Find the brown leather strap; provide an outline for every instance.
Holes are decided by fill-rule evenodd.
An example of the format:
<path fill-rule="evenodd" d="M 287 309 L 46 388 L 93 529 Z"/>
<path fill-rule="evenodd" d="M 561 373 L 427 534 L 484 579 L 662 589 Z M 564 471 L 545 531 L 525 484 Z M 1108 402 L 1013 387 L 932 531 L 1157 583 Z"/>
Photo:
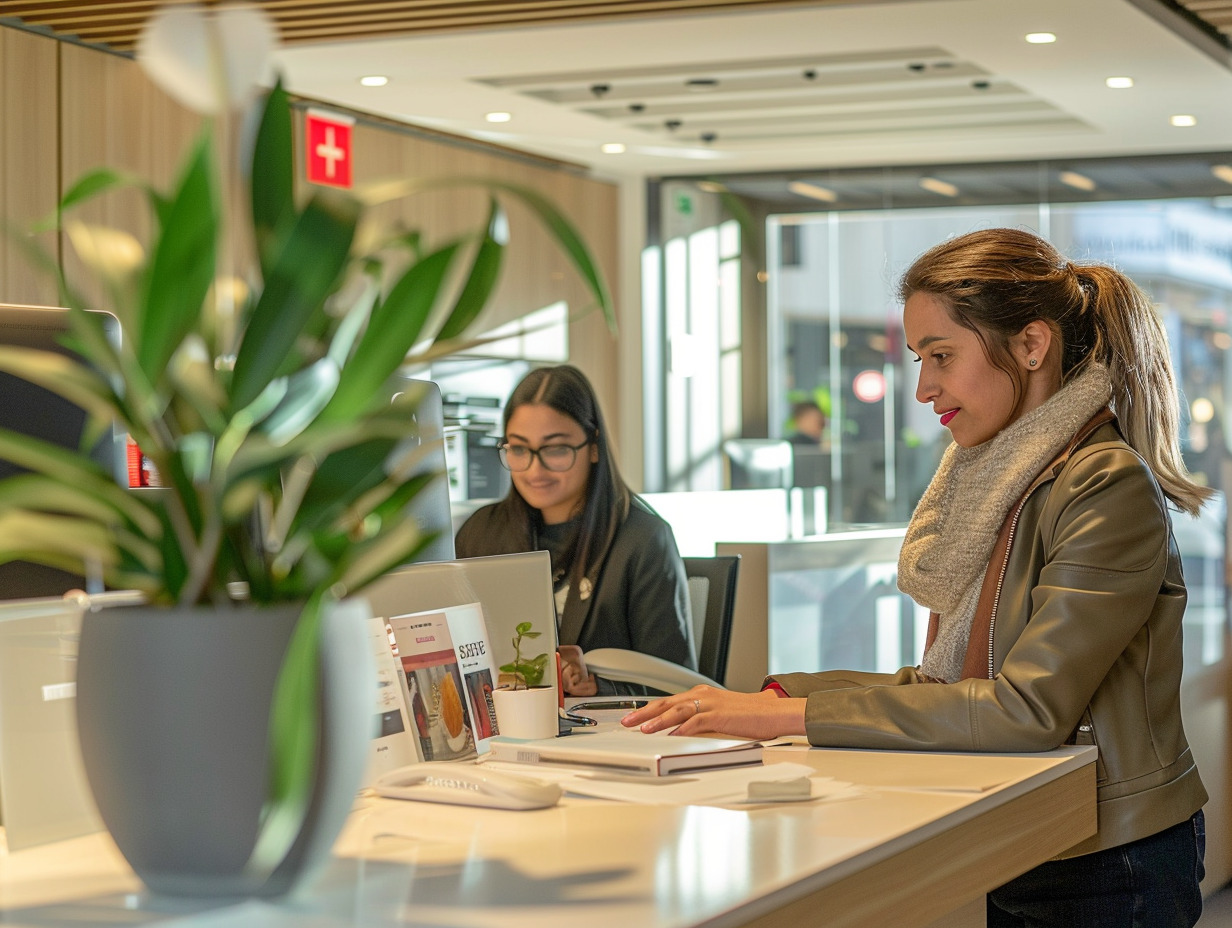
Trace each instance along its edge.
<path fill-rule="evenodd" d="M 990 678 L 989 660 L 987 648 L 990 638 L 993 609 L 1016 515 L 1024 500 L 1025 495 L 1009 511 L 1000 531 L 989 560 L 968 641 L 968 647 L 965 655 L 961 678 L 965 679 L 975 677 Z"/>
<path fill-rule="evenodd" d="M 1016 518 L 1027 498 L 1042 482 L 1056 477 L 1070 456 L 1100 427 L 1116 419 L 1109 408 L 1105 407 L 1083 426 L 1050 464 L 1044 468 L 1019 499 L 1008 511 L 989 560 L 971 628 L 961 678 L 990 678 L 991 663 L 989 651 L 993 609 Z M 930 642 L 933 623 L 930 619 Z"/>
<path fill-rule="evenodd" d="M 940 614 L 934 610 L 930 612 L 924 649 L 926 651 L 930 648 L 936 639 L 939 633 L 939 628 Z"/>

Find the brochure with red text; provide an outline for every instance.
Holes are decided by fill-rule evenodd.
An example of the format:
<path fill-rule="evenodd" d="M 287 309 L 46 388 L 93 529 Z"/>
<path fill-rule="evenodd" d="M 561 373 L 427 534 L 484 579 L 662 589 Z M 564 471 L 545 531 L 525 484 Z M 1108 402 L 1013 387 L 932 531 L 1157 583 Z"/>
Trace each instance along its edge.
<path fill-rule="evenodd" d="M 497 671 L 491 653 L 481 607 L 476 603 L 392 617 L 388 619 L 407 688 L 406 696 L 425 760 L 457 760 L 487 752 L 488 740 L 496 732 L 490 697 Z"/>

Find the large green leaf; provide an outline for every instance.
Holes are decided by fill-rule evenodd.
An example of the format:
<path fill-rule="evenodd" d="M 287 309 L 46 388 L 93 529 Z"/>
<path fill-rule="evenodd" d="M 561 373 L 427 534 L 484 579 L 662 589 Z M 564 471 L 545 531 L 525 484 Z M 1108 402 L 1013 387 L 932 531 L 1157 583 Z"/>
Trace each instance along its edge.
<path fill-rule="evenodd" d="M 396 438 L 375 439 L 333 452 L 322 461 L 301 501 L 301 517 L 298 521 L 306 529 L 315 530 L 335 521 L 356 498 L 381 483 L 385 478 L 385 464 L 397 442 Z"/>
<path fill-rule="evenodd" d="M 408 562 L 429 540 L 412 519 L 404 519 L 387 532 L 383 533 L 370 543 L 352 546 L 341 566 L 342 572 L 338 579 L 344 589 L 350 591 L 359 590 L 391 570 Z"/>
<path fill-rule="evenodd" d="M 107 526 L 89 518 L 76 518 L 43 512 L 31 512 L 13 509 L 0 512 L 0 563 L 20 559 L 80 573 L 84 564 L 89 563 L 105 571 L 119 564 L 119 556 L 112 533 Z"/>
<path fill-rule="evenodd" d="M 237 409 L 247 406 L 264 390 L 288 358 L 296 356 L 295 342 L 314 315 L 322 313 L 324 303 L 336 284 L 346 263 L 359 214 L 358 202 L 347 197 L 318 194 L 307 204 L 274 261 L 262 292 L 247 322 L 234 367 L 231 386 L 232 402 Z"/>
<path fill-rule="evenodd" d="M 116 483 L 114 477 L 90 458 L 47 442 L 5 429 L 0 429 L 0 458 L 25 469 L 46 475 L 59 483 L 86 493 L 103 502 L 144 531 L 155 532 L 158 528 L 157 522 L 147 506 Z"/>
<path fill-rule="evenodd" d="M 419 337 L 438 300 L 444 281 L 459 247 L 456 242 L 434 252 L 411 266 L 395 284 L 384 301 L 373 311 L 369 325 L 359 342 L 352 357 L 343 369 L 335 396 L 322 414 L 325 421 L 349 418 L 370 407 L 385 383 L 405 362 L 406 356 Z"/>
<path fill-rule="evenodd" d="M 549 231 L 573 264 L 586 284 L 612 333 L 616 332 L 615 308 L 605 278 L 575 227 L 548 199 L 538 192 L 525 186 L 490 178 L 443 177 L 427 179 L 405 179 L 368 185 L 358 194 L 365 205 L 374 205 L 432 189 L 464 187 L 472 187 L 506 193 L 519 200 L 530 209 Z"/>
<path fill-rule="evenodd" d="M 210 137 L 206 133 L 195 146 L 186 170 L 170 205 L 166 219 L 153 246 L 139 318 L 129 321 L 137 330 L 131 333 L 141 369 L 151 382 L 156 382 L 187 334 L 197 326 L 214 278 L 218 232 L 218 214 Z"/>
<path fill-rule="evenodd" d="M 511 194 L 529 208 L 552 234 L 561 248 L 571 261 L 593 296 L 597 306 L 602 312 L 611 332 L 616 334 L 616 319 L 613 301 L 604 276 L 592 258 L 591 254 L 575 227 L 545 196 L 528 187 L 496 180 L 484 180 L 477 182 L 487 187 Z"/>
<path fill-rule="evenodd" d="M 505 246 L 503 230 L 507 220 L 494 199 L 491 203 L 484 237 L 476 251 L 462 290 L 451 312 L 436 335 L 436 342 L 457 339 L 471 326 L 486 306 L 498 280 Z"/>
<path fill-rule="evenodd" d="M 287 379 L 287 389 L 278 404 L 260 423 L 260 427 L 275 445 L 282 445 L 309 426 L 330 401 L 337 387 L 340 377 L 338 365 L 328 356 L 321 359 Z"/>
<path fill-rule="evenodd" d="M 251 205 L 255 239 L 263 275 L 269 277 L 278 249 L 277 237 L 279 230 L 289 225 L 294 216 L 292 123 L 288 96 L 279 80 L 266 98 L 254 148 L 251 170 Z"/>
<path fill-rule="evenodd" d="M 259 872 L 272 871 L 283 859 L 298 835 L 306 814 L 316 772 L 319 707 L 319 678 L 320 628 L 325 604 L 320 594 L 307 603 L 295 627 L 277 679 L 271 712 L 271 745 L 269 786 L 260 830 L 250 863 Z"/>
<path fill-rule="evenodd" d="M 34 225 L 32 231 L 38 232 L 57 229 L 62 219 L 63 214 L 79 204 L 102 194 L 113 190 L 136 187 L 146 192 L 151 197 L 157 196 L 147 182 L 139 176 L 109 168 L 99 168 L 85 173 L 72 184 L 62 197 L 54 213 L 50 216 Z"/>

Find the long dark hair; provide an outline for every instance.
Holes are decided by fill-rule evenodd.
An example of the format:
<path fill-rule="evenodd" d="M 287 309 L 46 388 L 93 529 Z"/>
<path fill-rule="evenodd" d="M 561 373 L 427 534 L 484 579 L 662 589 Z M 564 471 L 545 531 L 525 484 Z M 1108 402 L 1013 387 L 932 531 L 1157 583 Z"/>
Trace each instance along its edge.
<path fill-rule="evenodd" d="M 610 437 L 593 386 L 579 368 L 569 365 L 533 369 L 514 389 L 505 406 L 502 428 L 507 432 L 509 420 L 519 407 L 530 404 L 544 405 L 574 420 L 597 450 L 597 461 L 591 466 L 583 509 L 574 544 L 568 547 L 567 563 L 553 565 L 570 576 L 570 585 L 577 589 L 582 578 L 592 574 L 606 556 L 617 530 L 628 514 L 632 495 L 617 467 Z M 497 519 L 523 533 L 526 550 L 536 547 L 537 535 L 543 524 L 540 512 L 527 503 L 512 483 L 509 492 L 497 506 Z"/>
<path fill-rule="evenodd" d="M 1060 342 L 1062 384 L 1067 383 L 1094 360 L 1107 366 L 1112 384 L 1112 406 L 1127 442 L 1146 460 L 1166 495 L 1181 509 L 1195 515 L 1211 491 L 1192 482 L 1182 458 L 1179 441 L 1179 396 L 1172 368 L 1166 333 L 1150 298 L 1128 277 L 1106 264 L 1071 262 L 1043 239 L 1025 230 L 998 228 L 970 233 L 941 243 L 920 256 L 905 273 L 898 288 L 901 301 L 920 291 L 940 299 L 954 320 L 979 336 L 991 363 L 1009 375 L 1020 397 L 1024 387 L 1022 370 L 1012 363 L 1008 340 L 1032 321 L 1044 321 Z"/>

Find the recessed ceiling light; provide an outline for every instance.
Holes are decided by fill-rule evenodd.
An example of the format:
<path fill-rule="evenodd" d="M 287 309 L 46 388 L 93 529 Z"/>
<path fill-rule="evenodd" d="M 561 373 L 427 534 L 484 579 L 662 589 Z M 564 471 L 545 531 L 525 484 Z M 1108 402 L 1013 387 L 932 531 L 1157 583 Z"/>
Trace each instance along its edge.
<path fill-rule="evenodd" d="M 622 143 L 615 142 L 617 143 L 604 143 L 601 147 L 601 151 L 606 154 L 620 154 L 626 152 L 626 146 Z"/>
<path fill-rule="evenodd" d="M 1108 88 L 1115 89 L 1124 89 L 1131 88 L 1135 85 L 1133 78 L 1126 76 L 1114 76 L 1106 78 L 1105 83 Z"/>
<path fill-rule="evenodd" d="M 389 81 L 388 77 L 381 75 L 368 75 L 360 78 L 359 81 L 362 86 L 373 87 L 385 86 Z"/>
<path fill-rule="evenodd" d="M 1171 125 L 1175 127 L 1192 127 L 1197 125 L 1197 120 L 1195 116 L 1187 114 L 1179 114 L 1171 116 L 1170 121 Z"/>
<path fill-rule="evenodd" d="M 940 195 L 950 197 L 956 197 L 960 191 L 955 185 L 936 178 L 926 176 L 920 179 L 918 183 L 921 188 Z"/>
<path fill-rule="evenodd" d="M 1226 183 L 1232 184 L 1232 165 L 1224 164 L 1216 164 L 1211 166 L 1210 170 L 1213 176 Z"/>
<path fill-rule="evenodd" d="M 1056 42 L 1056 35 L 1049 32 L 1038 32 L 1036 33 L 1030 33 L 1025 36 L 1025 41 L 1031 44 L 1050 44 Z"/>
<path fill-rule="evenodd" d="M 838 197 L 836 192 L 828 188 L 801 181 L 793 181 L 788 184 L 788 188 L 791 192 L 804 197 L 832 203 L 837 201 Z"/>
<path fill-rule="evenodd" d="M 495 112 L 490 112 L 485 115 L 485 120 L 492 123 L 502 123 L 509 122 L 512 118 L 512 114 L 508 112 L 497 111 Z"/>
<path fill-rule="evenodd" d="M 1095 190 L 1097 186 L 1096 182 L 1092 179 L 1079 173 L 1071 171 L 1064 171 L 1059 174 L 1059 180 L 1064 184 L 1073 188 L 1089 192 Z"/>

